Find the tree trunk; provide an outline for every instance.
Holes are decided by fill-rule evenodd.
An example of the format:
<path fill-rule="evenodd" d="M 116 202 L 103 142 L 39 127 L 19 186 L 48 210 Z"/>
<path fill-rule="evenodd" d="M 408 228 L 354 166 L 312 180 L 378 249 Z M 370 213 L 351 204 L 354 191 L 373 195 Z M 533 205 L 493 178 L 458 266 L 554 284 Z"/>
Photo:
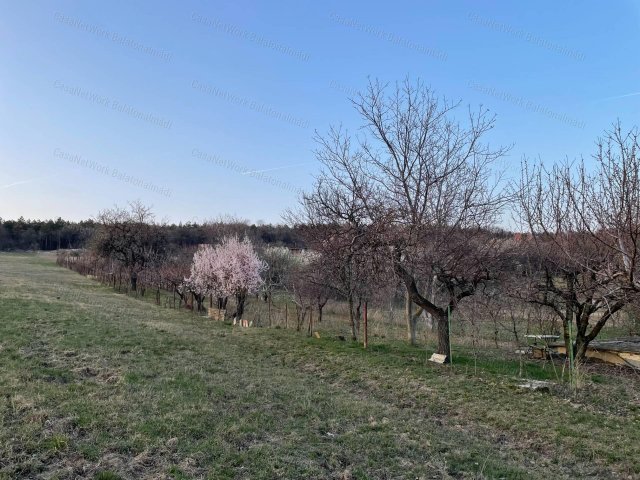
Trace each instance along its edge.
<path fill-rule="evenodd" d="M 431 314 L 437 319 L 438 339 L 438 348 L 437 353 L 442 354 L 447 356 L 447 361 L 450 361 L 450 349 L 448 319 L 448 313 L 447 309 L 440 308 L 419 293 L 417 287 L 415 280 L 411 274 L 399 263 L 395 261 L 394 266 L 395 272 L 402 280 L 412 301 L 422 308 L 426 312 Z M 450 297 L 448 306 L 455 305 L 455 300 L 460 300 L 454 297 Z"/>
<path fill-rule="evenodd" d="M 306 308 L 302 305 L 300 305 L 296 304 L 297 321 L 296 322 L 296 331 L 300 333 L 301 327 L 304 323 L 304 322 L 306 315 Z"/>
<path fill-rule="evenodd" d="M 130 283 L 131 291 L 136 292 L 137 290 L 137 274 L 136 272 L 132 272 L 130 276 Z"/>
<path fill-rule="evenodd" d="M 571 302 L 574 298 L 574 294 L 575 278 L 570 274 L 565 275 L 565 279 L 569 293 L 570 298 L 565 300 L 565 317 L 563 323 L 563 329 L 565 345 L 568 358 L 570 358 L 570 365 L 572 365 L 573 360 L 571 359 L 575 358 L 575 350 L 573 349 L 573 345 L 570 333 L 571 333 L 570 329 L 573 323 L 574 315 L 573 306 Z"/>
<path fill-rule="evenodd" d="M 406 292 L 405 297 L 405 312 L 407 327 L 407 338 L 411 345 L 416 345 L 416 334 L 417 320 L 413 314 L 413 303 L 408 292 Z"/>
<path fill-rule="evenodd" d="M 428 298 L 431 303 L 435 304 L 437 275 L 434 275 L 432 279 L 431 284 L 429 290 L 429 296 Z M 433 331 L 437 330 L 436 329 L 436 323 L 434 320 L 434 316 L 426 310 L 426 315 L 428 327 Z"/>
<path fill-rule="evenodd" d="M 437 353 L 444 355 L 447 357 L 446 363 L 450 363 L 451 359 L 450 340 L 449 323 L 448 315 L 446 311 L 437 317 L 437 324 L 438 342 Z"/>
<path fill-rule="evenodd" d="M 415 345 L 417 342 L 417 327 L 419 318 L 423 314 L 424 310 L 422 307 L 418 307 L 417 311 L 413 313 L 413 301 L 412 301 L 408 291 L 405 294 L 405 309 L 407 328 L 407 338 L 411 345 Z"/>
<path fill-rule="evenodd" d="M 354 311 L 354 307 L 353 296 L 349 295 L 348 301 L 349 311 L 350 322 L 352 333 L 352 340 L 355 341 L 357 340 L 357 334 L 355 318 Z"/>
<path fill-rule="evenodd" d="M 572 351 L 573 346 L 572 345 L 572 341 L 569 332 L 569 321 L 572 321 L 566 319 L 568 318 L 564 318 L 562 324 L 563 322 L 563 337 L 565 345 L 566 353 L 568 359 Z"/>
<path fill-rule="evenodd" d="M 241 320 L 244 312 L 244 308 L 246 299 L 246 293 L 243 292 L 236 295 L 236 312 L 235 316 L 237 320 Z"/>
<path fill-rule="evenodd" d="M 217 308 L 220 310 L 226 310 L 227 303 L 228 297 L 217 297 Z"/>
<path fill-rule="evenodd" d="M 586 339 L 581 336 L 577 336 L 574 348 L 575 355 L 574 356 L 574 360 L 579 361 L 583 360 L 585 358 L 587 350 L 589 343 Z"/>

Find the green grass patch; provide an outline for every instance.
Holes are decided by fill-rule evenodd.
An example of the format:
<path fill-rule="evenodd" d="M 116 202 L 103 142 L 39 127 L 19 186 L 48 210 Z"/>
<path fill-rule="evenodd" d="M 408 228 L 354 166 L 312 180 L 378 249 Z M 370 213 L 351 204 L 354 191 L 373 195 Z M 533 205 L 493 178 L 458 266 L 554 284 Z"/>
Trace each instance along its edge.
<path fill-rule="evenodd" d="M 585 373 L 590 388 L 572 397 L 560 382 L 547 395 L 515 389 L 520 378 L 555 380 L 556 376 L 549 363 L 513 359 L 454 343 L 454 367 L 427 362 L 434 345 L 413 346 L 379 336 L 373 338 L 369 349 L 324 332 L 319 340 L 284 328 L 240 329 L 120 294 L 35 255 L 0 255 L 0 478 L 209 478 L 250 479 L 297 478 L 606 478 L 640 475 L 640 419 L 636 379 Z"/>

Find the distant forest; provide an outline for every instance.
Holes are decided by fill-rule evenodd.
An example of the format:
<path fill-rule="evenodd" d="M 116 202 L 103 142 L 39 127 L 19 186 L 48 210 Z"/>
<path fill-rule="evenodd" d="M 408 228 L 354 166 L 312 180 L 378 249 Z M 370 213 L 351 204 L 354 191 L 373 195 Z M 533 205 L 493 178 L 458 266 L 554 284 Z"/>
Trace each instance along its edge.
<path fill-rule="evenodd" d="M 97 225 L 93 220 L 74 222 L 61 219 L 53 220 L 26 220 L 22 217 L 16 220 L 7 220 L 0 218 L 0 251 L 23 250 L 40 250 L 75 249 L 86 247 L 92 237 Z M 211 222 L 200 224 L 192 223 L 168 224 L 163 226 L 170 244 L 177 247 L 187 247 L 205 243 L 214 243 L 225 235 L 234 234 L 247 237 L 256 244 L 273 244 L 291 247 L 302 247 L 303 243 L 298 230 L 289 226 L 265 224 L 258 225 L 236 220 Z"/>

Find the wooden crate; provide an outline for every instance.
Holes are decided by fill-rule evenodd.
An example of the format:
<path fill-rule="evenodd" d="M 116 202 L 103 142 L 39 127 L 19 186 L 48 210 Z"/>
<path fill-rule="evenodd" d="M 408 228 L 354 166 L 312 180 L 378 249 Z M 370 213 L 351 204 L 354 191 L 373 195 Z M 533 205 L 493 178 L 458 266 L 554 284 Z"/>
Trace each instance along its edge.
<path fill-rule="evenodd" d="M 208 310 L 208 317 L 214 320 L 219 321 L 224 321 L 226 312 L 226 310 L 222 309 L 215 308 L 209 307 Z"/>
<path fill-rule="evenodd" d="M 537 346 L 531 346 L 530 349 L 532 356 L 532 358 L 537 359 L 543 359 L 548 358 L 549 354 L 546 346 L 535 345 Z"/>

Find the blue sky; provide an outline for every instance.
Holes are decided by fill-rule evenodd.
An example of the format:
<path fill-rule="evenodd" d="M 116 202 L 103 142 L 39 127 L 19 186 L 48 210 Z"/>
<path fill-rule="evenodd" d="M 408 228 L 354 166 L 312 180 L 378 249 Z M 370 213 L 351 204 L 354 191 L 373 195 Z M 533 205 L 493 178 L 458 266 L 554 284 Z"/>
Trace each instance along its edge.
<path fill-rule="evenodd" d="M 295 205 L 299 190 L 310 186 L 319 167 L 313 156 L 313 131 L 325 132 L 332 123 L 356 129 L 361 123 L 347 100 L 349 92 L 365 87 L 368 76 L 389 82 L 418 77 L 441 94 L 476 108 L 480 103 L 497 114 L 497 124 L 489 139 L 493 144 L 515 145 L 503 163 L 509 175 L 517 175 L 521 157 L 541 158 L 545 163 L 591 155 L 595 139 L 617 118 L 629 127 L 638 122 L 640 95 L 627 95 L 640 92 L 640 4 L 630 1 L 504 2 L 424 1 L 364 2 L 95 2 L 1 2 L 0 29 L 0 218 L 89 218 L 106 207 L 136 199 L 153 206 L 158 217 L 171 221 L 204 221 L 227 213 L 254 221 L 280 222 L 283 210 Z"/>

